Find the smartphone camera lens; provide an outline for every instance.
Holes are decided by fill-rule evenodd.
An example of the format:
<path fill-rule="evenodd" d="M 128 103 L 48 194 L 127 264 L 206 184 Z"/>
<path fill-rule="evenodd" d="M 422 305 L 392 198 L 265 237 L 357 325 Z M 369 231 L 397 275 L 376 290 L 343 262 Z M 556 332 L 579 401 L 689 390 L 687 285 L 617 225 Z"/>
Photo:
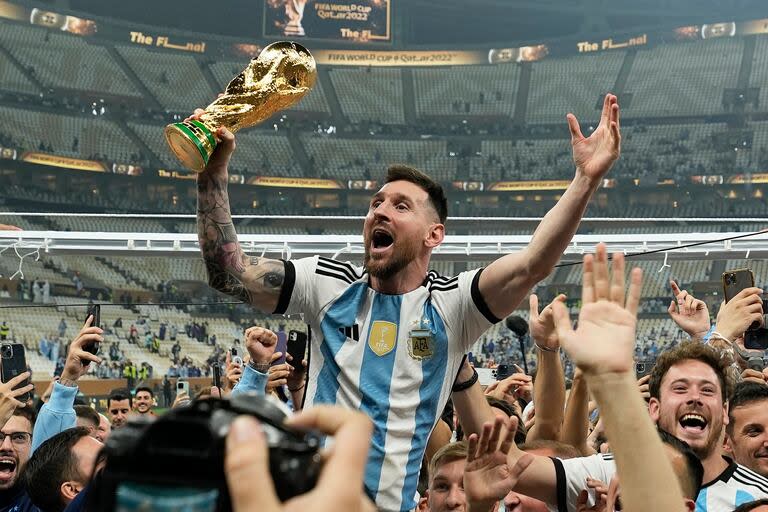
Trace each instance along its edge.
<path fill-rule="evenodd" d="M 0 356 L 4 359 L 12 359 L 13 357 L 13 349 L 11 345 L 5 344 L 7 345 L 2 345 L 2 347 L 0 347 Z"/>
<path fill-rule="evenodd" d="M 726 284 L 730 285 L 735 284 L 736 278 L 735 280 L 735 275 L 731 273 L 727 273 L 729 274 L 726 274 L 725 279 Z"/>

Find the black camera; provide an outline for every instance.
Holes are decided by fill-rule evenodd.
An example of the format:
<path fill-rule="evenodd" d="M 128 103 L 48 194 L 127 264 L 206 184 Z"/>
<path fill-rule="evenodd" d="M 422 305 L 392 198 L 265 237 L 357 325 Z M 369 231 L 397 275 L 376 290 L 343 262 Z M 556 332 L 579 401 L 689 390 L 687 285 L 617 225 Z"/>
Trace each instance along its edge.
<path fill-rule="evenodd" d="M 278 497 L 283 501 L 311 490 L 316 484 L 321 467 L 320 438 L 316 435 L 295 431 L 284 426 L 285 413 L 263 396 L 242 394 L 228 400 L 213 398 L 197 401 L 188 406 L 173 409 L 153 422 L 133 418 L 121 429 L 113 431 L 105 444 L 106 464 L 101 474 L 95 479 L 88 497 L 87 511 L 151 510 L 193 510 L 201 512 L 223 512 L 232 510 L 224 471 L 225 440 L 233 419 L 242 414 L 254 416 L 260 422 L 268 444 L 270 471 Z"/>

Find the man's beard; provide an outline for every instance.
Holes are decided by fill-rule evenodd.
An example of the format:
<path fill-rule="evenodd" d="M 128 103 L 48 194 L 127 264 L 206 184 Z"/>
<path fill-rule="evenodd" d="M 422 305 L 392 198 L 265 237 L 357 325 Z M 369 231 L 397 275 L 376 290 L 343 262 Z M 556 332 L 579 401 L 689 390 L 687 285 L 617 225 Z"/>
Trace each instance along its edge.
<path fill-rule="evenodd" d="M 398 247 L 396 242 L 393 243 L 392 250 L 392 254 L 387 262 L 373 258 L 370 252 L 370 241 L 368 240 L 365 245 L 364 266 L 370 276 L 383 280 L 389 279 L 405 268 L 416 258 L 417 250 L 415 244 L 403 243 L 402 247 Z"/>

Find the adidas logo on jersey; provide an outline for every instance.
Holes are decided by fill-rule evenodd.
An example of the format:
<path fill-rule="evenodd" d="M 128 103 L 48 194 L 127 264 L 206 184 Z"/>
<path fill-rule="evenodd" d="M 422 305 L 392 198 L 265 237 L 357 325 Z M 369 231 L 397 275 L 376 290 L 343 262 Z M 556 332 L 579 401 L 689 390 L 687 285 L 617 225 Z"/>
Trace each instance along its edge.
<path fill-rule="evenodd" d="M 347 337 L 352 339 L 355 341 L 359 341 L 360 337 L 358 324 L 354 324 L 353 326 L 339 327 L 339 332 Z"/>

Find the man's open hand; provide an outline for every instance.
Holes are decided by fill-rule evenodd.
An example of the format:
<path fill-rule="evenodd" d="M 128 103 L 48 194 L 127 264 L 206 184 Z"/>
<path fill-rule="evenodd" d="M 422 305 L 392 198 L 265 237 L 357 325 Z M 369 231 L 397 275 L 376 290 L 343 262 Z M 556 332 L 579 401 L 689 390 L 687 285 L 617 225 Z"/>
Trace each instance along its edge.
<path fill-rule="evenodd" d="M 599 125 L 589 137 L 585 138 L 580 129 L 578 121 L 573 114 L 568 114 L 567 119 L 571 135 L 571 140 L 574 162 L 577 168 L 577 172 L 594 182 L 601 179 L 608 171 L 620 155 L 620 116 L 617 96 L 608 93 L 605 97 Z"/>
<path fill-rule="evenodd" d="M 579 315 L 578 328 L 574 331 L 566 307 L 561 303 L 554 303 L 554 316 L 561 345 L 578 367 L 587 375 L 634 372 L 634 353 L 638 306 L 641 294 L 642 280 L 642 272 L 638 267 L 632 270 L 628 296 L 625 301 L 624 255 L 620 253 L 614 254 L 612 280 L 609 276 L 606 246 L 602 243 L 597 246 L 596 258 L 589 254 L 584 257 L 584 265 L 582 298 L 583 306 Z"/>

